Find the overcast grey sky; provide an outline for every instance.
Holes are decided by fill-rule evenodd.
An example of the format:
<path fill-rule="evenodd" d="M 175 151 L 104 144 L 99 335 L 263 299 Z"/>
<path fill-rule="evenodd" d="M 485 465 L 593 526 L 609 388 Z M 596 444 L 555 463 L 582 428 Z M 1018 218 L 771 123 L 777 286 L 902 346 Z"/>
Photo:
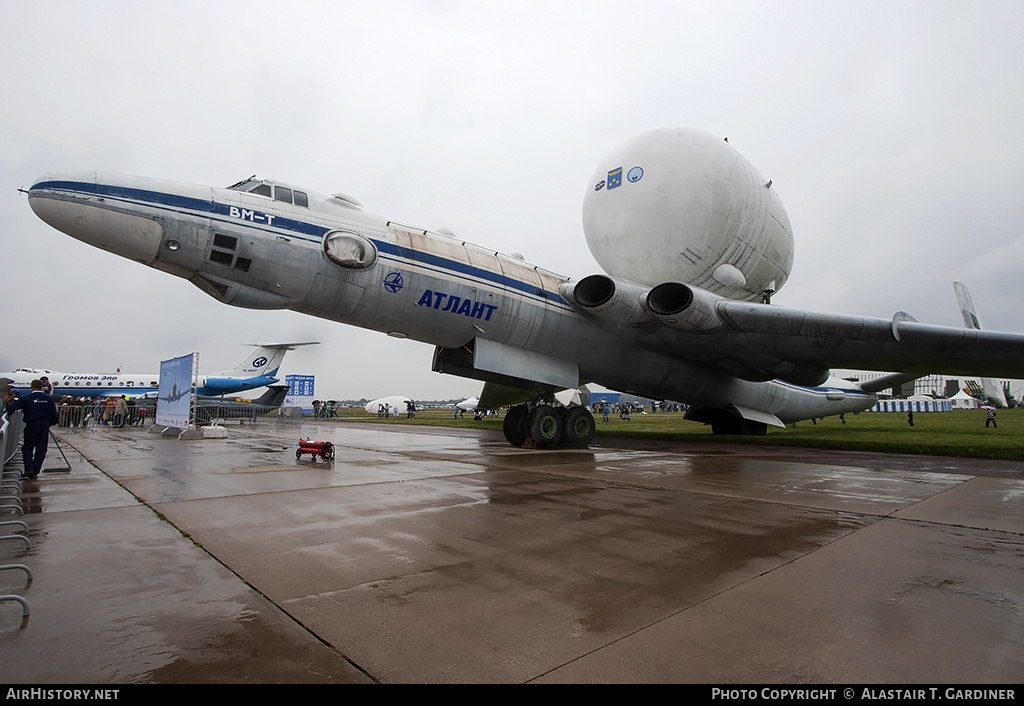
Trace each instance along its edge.
<path fill-rule="evenodd" d="M 101 252 L 61 234 L 37 219 L 17 189 L 50 170 L 98 169 L 224 186 L 254 173 L 323 191 L 352 193 L 369 211 L 422 227 L 451 229 L 461 238 L 502 251 L 519 251 L 534 264 L 579 278 L 598 270 L 583 239 L 580 209 L 592 170 L 604 155 L 636 133 L 660 126 L 690 125 L 724 136 L 773 183 L 795 227 L 796 261 L 788 285 L 773 301 L 786 306 L 887 317 L 903 309 L 925 322 L 961 325 L 950 281 L 960 279 L 969 286 L 985 327 L 1024 332 L 1019 274 L 1024 256 L 1024 51 L 1020 50 L 1024 2 L 528 2 L 395 1 L 391 2 L 50 2 L 1 2 L 0 74 L 0 253 L 6 297 L 0 371 L 26 365 L 68 371 L 156 371 L 159 360 L 199 350 L 202 373 L 232 367 L 251 341 L 322 340 L 323 345 L 290 353 L 281 372 L 317 374 L 317 396 L 345 398 L 403 394 L 422 399 L 475 395 L 480 384 L 429 372 L 431 347 L 286 312 L 255 312 L 223 306 L 183 280 Z"/>

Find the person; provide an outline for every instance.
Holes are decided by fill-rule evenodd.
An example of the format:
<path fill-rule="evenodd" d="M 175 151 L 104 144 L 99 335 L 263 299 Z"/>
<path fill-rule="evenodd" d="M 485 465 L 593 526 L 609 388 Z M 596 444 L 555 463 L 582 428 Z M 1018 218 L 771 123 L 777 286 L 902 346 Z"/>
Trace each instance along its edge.
<path fill-rule="evenodd" d="M 912 410 L 908 410 L 908 415 L 907 422 L 908 420 L 908 425 L 912 427 L 914 426 L 913 412 Z"/>
<path fill-rule="evenodd" d="M 114 415 L 114 425 L 117 427 L 123 427 L 127 418 L 128 408 L 126 397 L 124 394 L 115 400 Z"/>
<path fill-rule="evenodd" d="M 42 384 L 42 391 L 46 394 L 52 396 L 52 392 L 53 388 L 47 376 L 41 376 L 40 380 Z"/>
<path fill-rule="evenodd" d="M 22 449 L 24 468 L 24 476 L 30 479 L 36 479 L 41 471 L 46 454 L 50 426 L 57 423 L 58 415 L 55 403 L 49 395 L 42 391 L 43 385 L 41 380 L 35 379 L 30 382 L 31 390 L 30 394 L 11 401 L 7 407 L 8 414 L 18 410 L 22 411 L 25 424 Z"/>
<path fill-rule="evenodd" d="M 989 408 L 987 412 L 986 419 L 985 427 L 988 429 L 990 422 L 993 428 L 997 428 L 996 421 L 996 412 L 994 408 Z"/>

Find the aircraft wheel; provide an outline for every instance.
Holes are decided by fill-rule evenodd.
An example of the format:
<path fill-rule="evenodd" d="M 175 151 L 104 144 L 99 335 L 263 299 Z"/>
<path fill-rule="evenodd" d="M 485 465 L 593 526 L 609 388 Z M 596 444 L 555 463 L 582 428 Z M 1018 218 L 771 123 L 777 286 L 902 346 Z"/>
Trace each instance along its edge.
<path fill-rule="evenodd" d="M 592 442 L 596 430 L 593 416 L 586 407 L 574 407 L 566 411 L 562 442 L 568 447 L 585 448 Z"/>
<path fill-rule="evenodd" d="M 547 405 L 539 405 L 530 413 L 527 423 L 529 434 L 537 443 L 538 447 L 549 448 L 558 444 L 561 439 L 563 430 L 563 420 L 557 409 Z"/>
<path fill-rule="evenodd" d="M 509 408 L 503 420 L 503 432 L 506 439 L 510 444 L 517 447 L 521 447 L 529 434 L 526 426 L 526 422 L 529 411 L 526 405 L 517 405 Z"/>

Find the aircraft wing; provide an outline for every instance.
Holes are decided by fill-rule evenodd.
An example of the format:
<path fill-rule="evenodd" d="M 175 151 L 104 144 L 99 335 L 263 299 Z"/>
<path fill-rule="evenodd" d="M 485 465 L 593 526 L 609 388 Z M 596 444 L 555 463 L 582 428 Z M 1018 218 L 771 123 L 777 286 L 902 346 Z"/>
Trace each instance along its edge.
<path fill-rule="evenodd" d="M 871 367 L 903 372 L 931 372 L 951 374 L 1014 376 L 1024 371 L 1024 335 L 921 324 L 901 311 L 890 320 L 816 313 L 767 305 L 729 302 L 720 307 L 720 314 L 732 331 L 729 338 L 739 334 L 744 337 L 743 344 L 753 347 L 752 355 L 768 367 L 773 363 L 784 366 L 790 362 L 826 367 Z"/>
<path fill-rule="evenodd" d="M 820 313 L 772 305 L 716 298 L 705 301 L 699 317 L 660 306 L 650 295 L 644 304 L 644 316 L 638 316 L 634 307 L 629 320 L 615 322 L 618 328 L 632 328 L 642 345 L 672 356 L 699 363 L 746 380 L 763 381 L 777 378 L 800 385 L 821 385 L 832 368 L 883 370 L 904 373 L 961 375 L 1018 378 L 1024 376 L 1024 335 L 922 324 L 901 311 L 890 320 L 849 315 Z M 570 298 L 570 302 L 582 313 L 595 318 L 595 312 Z"/>

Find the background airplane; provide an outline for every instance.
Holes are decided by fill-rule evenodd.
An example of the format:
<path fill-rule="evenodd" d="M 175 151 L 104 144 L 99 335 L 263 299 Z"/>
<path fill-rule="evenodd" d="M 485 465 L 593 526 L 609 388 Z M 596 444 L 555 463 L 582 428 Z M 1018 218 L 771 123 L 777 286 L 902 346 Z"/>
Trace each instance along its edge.
<path fill-rule="evenodd" d="M 39 368 L 20 368 L 14 371 L 0 374 L 0 379 L 23 394 L 28 391 L 31 380 L 47 375 L 52 386 L 54 395 L 62 395 L 94 397 L 100 396 L 140 395 L 158 390 L 159 373 L 134 374 L 130 373 L 67 373 Z M 198 394 L 208 396 L 236 393 L 280 382 L 276 376 L 286 353 L 300 346 L 314 345 L 319 342 L 252 344 L 257 347 L 232 369 L 199 377 Z"/>
<path fill-rule="evenodd" d="M 954 281 L 953 286 L 965 327 L 970 329 L 981 330 L 982 326 L 970 293 L 967 287 L 962 282 Z M 981 384 L 986 400 L 993 405 L 1000 408 L 1007 407 L 1006 397 L 1003 390 L 995 380 L 982 376 Z"/>
<path fill-rule="evenodd" d="M 252 419 L 281 407 L 289 389 L 287 384 L 270 384 L 260 397 L 253 399 L 233 397 L 197 395 L 195 425 L 208 425 L 224 420 L 243 420 Z M 154 418 L 156 398 L 157 392 L 151 392 L 138 399 L 136 409 L 146 409 L 146 414 L 150 419 Z"/>
<path fill-rule="evenodd" d="M 467 412 L 475 412 L 479 403 L 479 399 L 474 396 L 461 401 L 455 405 L 455 408 Z"/>
<path fill-rule="evenodd" d="M 79 240 L 186 279 L 223 303 L 255 309 L 287 309 L 434 344 L 433 370 L 484 381 L 517 394 L 519 402 L 505 416 L 505 437 L 514 445 L 531 435 L 541 446 L 589 444 L 594 419 L 584 407 L 555 405 L 554 392 L 589 381 L 634 394 L 689 403 L 688 418 L 711 424 L 716 433 L 764 433 L 766 426 L 869 408 L 876 400 L 873 388 L 829 377 L 830 368 L 888 370 L 904 377 L 932 373 L 1024 377 L 1023 335 L 920 324 L 902 311 L 889 320 L 778 307 L 768 303 L 787 280 L 794 258 L 790 221 L 772 185 L 726 141 L 692 128 L 665 128 L 644 133 L 624 143 L 601 161 L 586 187 L 583 208 L 584 235 L 593 256 L 605 271 L 575 281 L 512 257 L 435 232 L 374 216 L 349 196 L 329 196 L 268 180 L 248 179 L 223 189 L 97 172 L 47 174 L 29 189 L 29 205 L 42 220 Z"/>

